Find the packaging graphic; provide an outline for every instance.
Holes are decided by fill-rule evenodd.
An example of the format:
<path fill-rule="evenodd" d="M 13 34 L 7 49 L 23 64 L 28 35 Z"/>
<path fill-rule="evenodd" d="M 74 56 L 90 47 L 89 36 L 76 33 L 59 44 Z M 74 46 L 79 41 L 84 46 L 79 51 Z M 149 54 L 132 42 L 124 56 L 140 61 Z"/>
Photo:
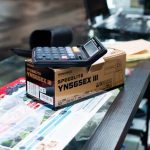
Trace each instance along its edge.
<path fill-rule="evenodd" d="M 118 50 L 110 49 L 105 56 L 101 58 L 93 64 L 88 68 L 82 67 L 78 67 L 62 69 L 42 68 L 38 68 L 34 67 L 31 61 L 32 60 L 26 60 L 26 87 L 27 95 L 34 98 L 39 99 L 47 103 L 48 103 L 54 108 L 62 107 L 62 106 L 81 99 L 96 93 L 98 93 L 124 84 L 125 70 L 125 66 L 126 56 L 124 51 Z"/>

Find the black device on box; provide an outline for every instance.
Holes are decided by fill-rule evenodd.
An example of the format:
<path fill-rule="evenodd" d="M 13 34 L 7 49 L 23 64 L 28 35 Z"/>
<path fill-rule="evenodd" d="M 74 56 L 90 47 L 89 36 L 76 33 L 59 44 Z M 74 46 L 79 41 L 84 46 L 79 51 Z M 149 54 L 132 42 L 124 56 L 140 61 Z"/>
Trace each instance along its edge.
<path fill-rule="evenodd" d="M 97 37 L 92 37 L 88 42 L 81 46 L 77 47 L 39 47 L 33 48 L 32 53 L 32 58 L 33 64 L 37 67 L 45 67 L 58 68 L 77 67 L 85 67 L 89 66 L 105 54 L 106 54 L 107 50 L 101 43 L 98 39 Z"/>

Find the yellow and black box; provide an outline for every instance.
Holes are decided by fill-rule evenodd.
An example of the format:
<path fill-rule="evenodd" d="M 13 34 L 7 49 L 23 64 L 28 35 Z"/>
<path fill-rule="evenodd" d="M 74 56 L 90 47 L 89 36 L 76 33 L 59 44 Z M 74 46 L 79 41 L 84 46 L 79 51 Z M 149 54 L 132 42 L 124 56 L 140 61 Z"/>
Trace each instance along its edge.
<path fill-rule="evenodd" d="M 84 67 L 72 67 L 64 69 L 41 68 L 38 68 L 33 65 L 31 60 L 30 59 L 25 61 L 26 69 L 26 91 L 28 96 L 32 97 L 50 104 L 51 107 L 55 109 L 71 103 L 76 102 L 94 94 L 120 86 L 124 84 L 125 74 L 125 69 L 126 55 L 124 51 L 111 49 L 104 56 L 98 60 L 88 68 Z"/>

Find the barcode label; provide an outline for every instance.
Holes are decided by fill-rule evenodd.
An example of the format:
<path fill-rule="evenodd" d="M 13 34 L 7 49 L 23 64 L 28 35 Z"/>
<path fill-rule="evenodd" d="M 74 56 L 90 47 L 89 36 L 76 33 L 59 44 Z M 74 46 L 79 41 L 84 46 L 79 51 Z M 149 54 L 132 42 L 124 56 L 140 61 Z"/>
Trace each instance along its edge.
<path fill-rule="evenodd" d="M 27 93 L 39 99 L 39 86 L 28 81 L 27 82 Z"/>
<path fill-rule="evenodd" d="M 53 105 L 53 98 L 42 93 L 40 93 L 40 100 L 44 101 L 52 105 Z"/>
<path fill-rule="evenodd" d="M 47 94 L 46 93 L 46 89 L 42 87 L 40 87 L 40 92 Z"/>

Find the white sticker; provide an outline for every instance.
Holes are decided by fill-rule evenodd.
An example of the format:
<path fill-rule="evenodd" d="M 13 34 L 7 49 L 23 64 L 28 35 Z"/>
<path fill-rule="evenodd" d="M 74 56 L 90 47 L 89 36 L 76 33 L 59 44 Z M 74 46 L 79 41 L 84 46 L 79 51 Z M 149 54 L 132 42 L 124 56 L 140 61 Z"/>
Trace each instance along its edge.
<path fill-rule="evenodd" d="M 42 93 L 40 93 L 40 100 L 42 100 L 52 105 L 53 105 L 53 97 L 48 96 Z"/>
<path fill-rule="evenodd" d="M 41 93 L 45 93 L 46 95 L 46 89 L 42 87 L 40 87 L 40 91 Z"/>
<path fill-rule="evenodd" d="M 27 93 L 37 98 L 39 98 L 39 86 L 28 81 L 27 82 Z"/>

